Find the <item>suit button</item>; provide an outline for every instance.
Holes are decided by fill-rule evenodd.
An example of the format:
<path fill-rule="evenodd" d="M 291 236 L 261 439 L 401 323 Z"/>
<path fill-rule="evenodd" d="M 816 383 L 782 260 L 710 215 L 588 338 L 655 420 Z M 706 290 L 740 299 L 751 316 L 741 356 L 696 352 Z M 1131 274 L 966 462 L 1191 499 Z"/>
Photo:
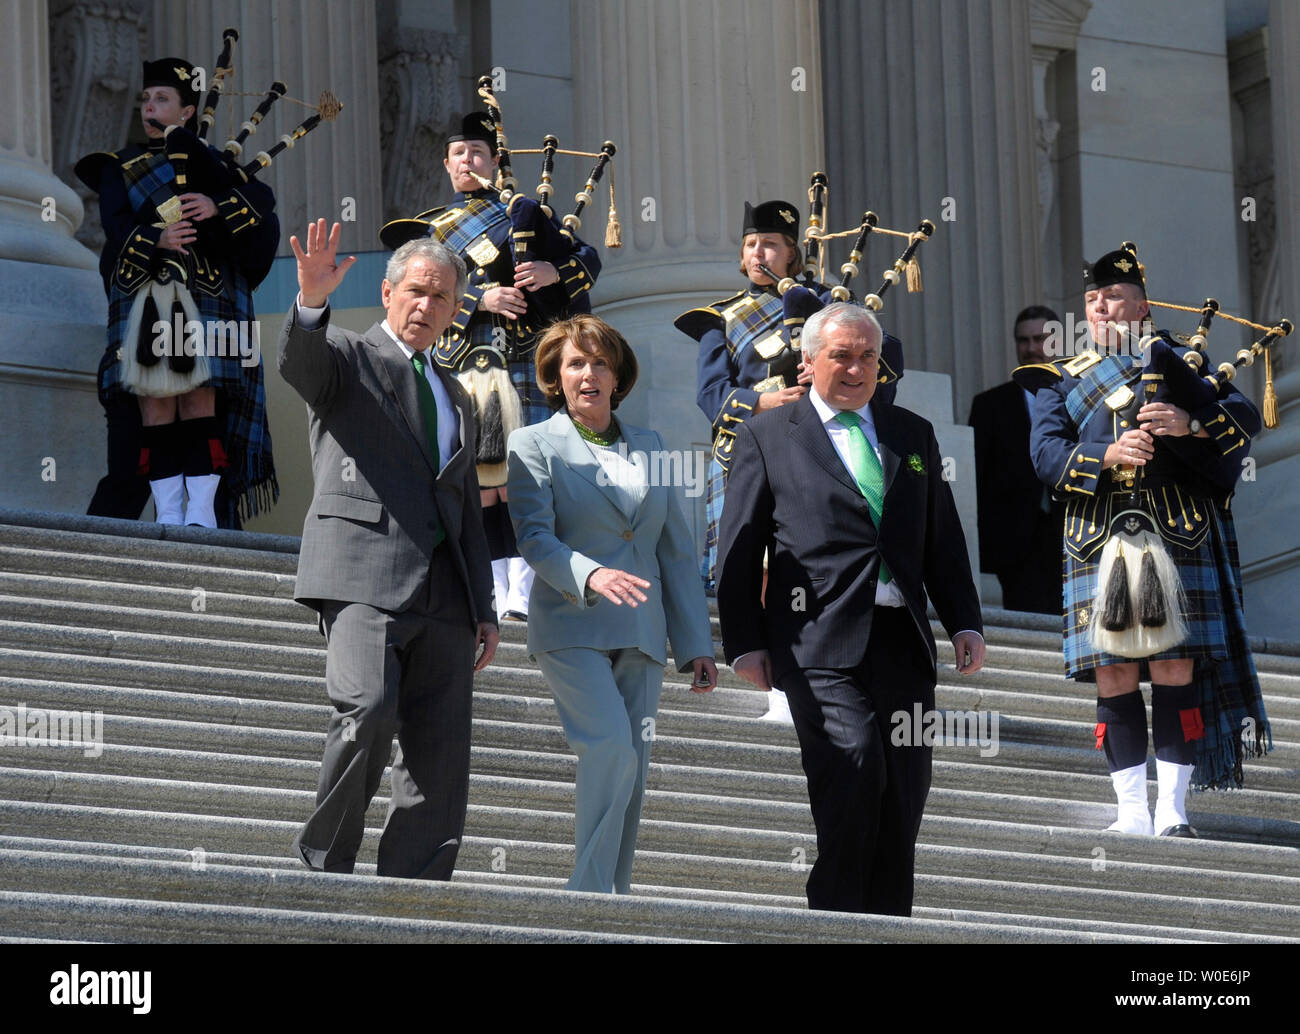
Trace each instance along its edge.
<path fill-rule="evenodd" d="M 627 530 L 623 532 L 622 536 L 625 541 L 631 541 L 634 537 L 634 532 L 631 530 Z"/>

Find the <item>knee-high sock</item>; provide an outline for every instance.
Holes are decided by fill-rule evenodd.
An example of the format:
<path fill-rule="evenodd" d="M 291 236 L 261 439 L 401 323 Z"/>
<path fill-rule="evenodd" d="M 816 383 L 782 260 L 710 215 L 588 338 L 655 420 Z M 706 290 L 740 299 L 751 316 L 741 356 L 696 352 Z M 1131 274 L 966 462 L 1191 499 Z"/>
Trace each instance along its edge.
<path fill-rule="evenodd" d="M 217 527 L 214 502 L 220 479 L 220 472 L 229 465 L 219 434 L 219 426 L 215 417 L 201 417 L 180 422 L 176 427 L 183 429 L 185 486 L 188 496 L 185 518 L 185 524 L 213 528 Z"/>
<path fill-rule="evenodd" d="M 143 426 L 141 432 L 141 450 L 139 472 L 148 476 L 158 524 L 184 524 L 184 480 L 181 472 L 183 452 L 178 434 L 178 424 Z"/>
<path fill-rule="evenodd" d="M 1176 686 L 1152 683 L 1152 737 L 1157 758 L 1180 765 L 1189 765 L 1195 762 L 1195 742 L 1204 737 L 1204 728 L 1194 683 Z"/>
<path fill-rule="evenodd" d="M 1112 773 L 1145 764 L 1147 755 L 1147 730 L 1146 713 L 1140 689 L 1130 693 L 1115 697 L 1099 697 L 1097 703 L 1097 734 L 1100 746 L 1104 746 L 1109 769 Z"/>
<path fill-rule="evenodd" d="M 220 472 L 230 465 L 222 442 L 217 418 L 213 416 L 180 421 L 174 428 L 178 431 L 184 455 L 182 472 L 188 477 L 198 477 Z"/>
<path fill-rule="evenodd" d="M 141 428 L 141 448 L 138 473 L 147 476 L 151 481 L 168 479 L 183 472 L 183 447 L 180 437 L 180 424 L 173 423 L 160 425 L 146 425 Z"/>

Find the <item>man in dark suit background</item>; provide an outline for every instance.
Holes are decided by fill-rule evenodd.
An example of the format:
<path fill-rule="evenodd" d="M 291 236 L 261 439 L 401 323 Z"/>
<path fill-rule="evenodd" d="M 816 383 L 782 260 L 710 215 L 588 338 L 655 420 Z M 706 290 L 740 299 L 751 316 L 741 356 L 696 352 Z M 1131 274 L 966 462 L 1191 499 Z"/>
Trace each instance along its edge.
<path fill-rule="evenodd" d="M 721 526 L 718 594 L 724 654 L 736 673 L 763 689 L 777 682 L 786 689 L 800 743 L 818 841 L 818 858 L 806 884 L 810 908 L 910 915 L 915 843 L 930 782 L 931 750 L 918 735 L 898 737 L 892 718 L 899 711 L 912 718 L 914 704 L 933 711 L 938 657 L 925 609 L 927 590 L 955 648 L 959 672 L 970 674 L 981 668 L 984 652 L 979 604 L 961 528 L 932 427 L 926 420 L 897 406 L 871 405 L 883 333 L 871 313 L 855 305 L 835 302 L 808 319 L 802 341 L 805 362 L 812 368 L 812 390 L 794 404 L 751 418 L 739 428 Z M 761 601 L 764 550 L 769 552 L 766 604 Z"/>
<path fill-rule="evenodd" d="M 1060 547 L 1064 510 L 1063 503 L 1053 503 L 1050 494 L 1035 473 L 1029 451 L 1031 394 L 1010 381 L 974 397 L 968 422 L 974 430 L 980 561 L 980 570 L 998 575 L 1005 609 L 1060 615 L 1062 608 Z M 1055 311 L 1036 304 L 1021 311 L 1014 321 L 1014 336 L 1019 365 L 1048 362 L 1044 345 L 1049 335 L 1048 323 L 1060 323 Z"/>
<path fill-rule="evenodd" d="M 304 525 L 295 598 L 318 610 L 327 642 L 327 692 L 336 710 L 329 723 L 315 810 L 296 839 L 297 854 L 313 869 L 351 873 L 363 838 L 365 811 L 379 784 L 397 733 L 399 748 L 392 765 L 390 807 L 378 851 L 379 875 L 450 880 L 463 831 L 468 795 L 472 673 L 491 662 L 498 640 L 488 551 L 482 522 L 473 446 L 473 415 L 465 392 L 429 358 L 429 348 L 450 323 L 467 278 L 463 262 L 441 243 L 427 238 L 404 245 L 389 260 L 380 294 L 388 317 L 361 336 L 329 326 L 328 299 L 356 258 L 336 262 L 339 224 L 327 236 L 324 218 L 308 228 L 306 251 L 291 237 L 301 290 L 280 338 L 280 372 L 308 404 L 315 494 Z"/>

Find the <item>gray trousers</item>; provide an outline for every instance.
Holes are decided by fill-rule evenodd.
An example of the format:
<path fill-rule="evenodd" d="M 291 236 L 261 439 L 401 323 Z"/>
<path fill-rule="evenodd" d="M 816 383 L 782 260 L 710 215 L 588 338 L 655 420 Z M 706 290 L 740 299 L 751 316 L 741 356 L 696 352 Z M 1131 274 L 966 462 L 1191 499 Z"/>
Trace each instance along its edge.
<path fill-rule="evenodd" d="M 396 736 L 399 746 L 391 770 L 392 795 L 378 853 L 379 875 L 450 880 L 462 837 L 468 798 L 473 663 L 476 643 L 460 580 L 445 549 L 436 551 L 423 601 L 402 613 L 390 613 L 365 604 L 325 601 L 320 612 L 327 641 L 326 689 L 335 709 L 329 723 L 315 811 L 302 828 L 295 845 L 300 856 L 312 869 L 351 873 L 362 842 L 366 809 L 378 788 Z"/>
<path fill-rule="evenodd" d="M 551 688 L 568 743 L 578 756 L 576 787 L 576 864 L 567 888 L 582 891 L 629 893 L 631 875 L 654 728 L 663 677 L 663 665 L 633 648 L 605 652 L 585 647 L 537 653 L 536 659 Z"/>

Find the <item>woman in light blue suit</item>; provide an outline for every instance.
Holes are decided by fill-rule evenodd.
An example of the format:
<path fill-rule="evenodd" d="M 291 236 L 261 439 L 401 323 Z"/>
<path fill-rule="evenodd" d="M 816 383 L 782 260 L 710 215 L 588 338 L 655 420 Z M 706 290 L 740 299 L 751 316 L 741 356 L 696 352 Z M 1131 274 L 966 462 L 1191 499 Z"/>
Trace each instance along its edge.
<path fill-rule="evenodd" d="M 514 431 L 508 445 L 508 488 L 519 551 L 537 574 L 529 600 L 528 647 L 548 680 L 570 746 L 578 756 L 576 795 L 576 866 L 568 885 L 571 890 L 628 893 L 668 640 L 681 671 L 693 671 L 693 690 L 707 693 L 717 682 L 707 605 L 696 568 L 695 547 L 671 485 L 653 485 L 650 470 L 672 469 L 647 460 L 665 453 L 658 433 L 619 423 L 612 412 L 636 383 L 637 362 L 623 337 L 597 317 L 582 315 L 554 324 L 539 341 L 535 353 L 538 385 L 557 412 L 547 421 Z"/>

